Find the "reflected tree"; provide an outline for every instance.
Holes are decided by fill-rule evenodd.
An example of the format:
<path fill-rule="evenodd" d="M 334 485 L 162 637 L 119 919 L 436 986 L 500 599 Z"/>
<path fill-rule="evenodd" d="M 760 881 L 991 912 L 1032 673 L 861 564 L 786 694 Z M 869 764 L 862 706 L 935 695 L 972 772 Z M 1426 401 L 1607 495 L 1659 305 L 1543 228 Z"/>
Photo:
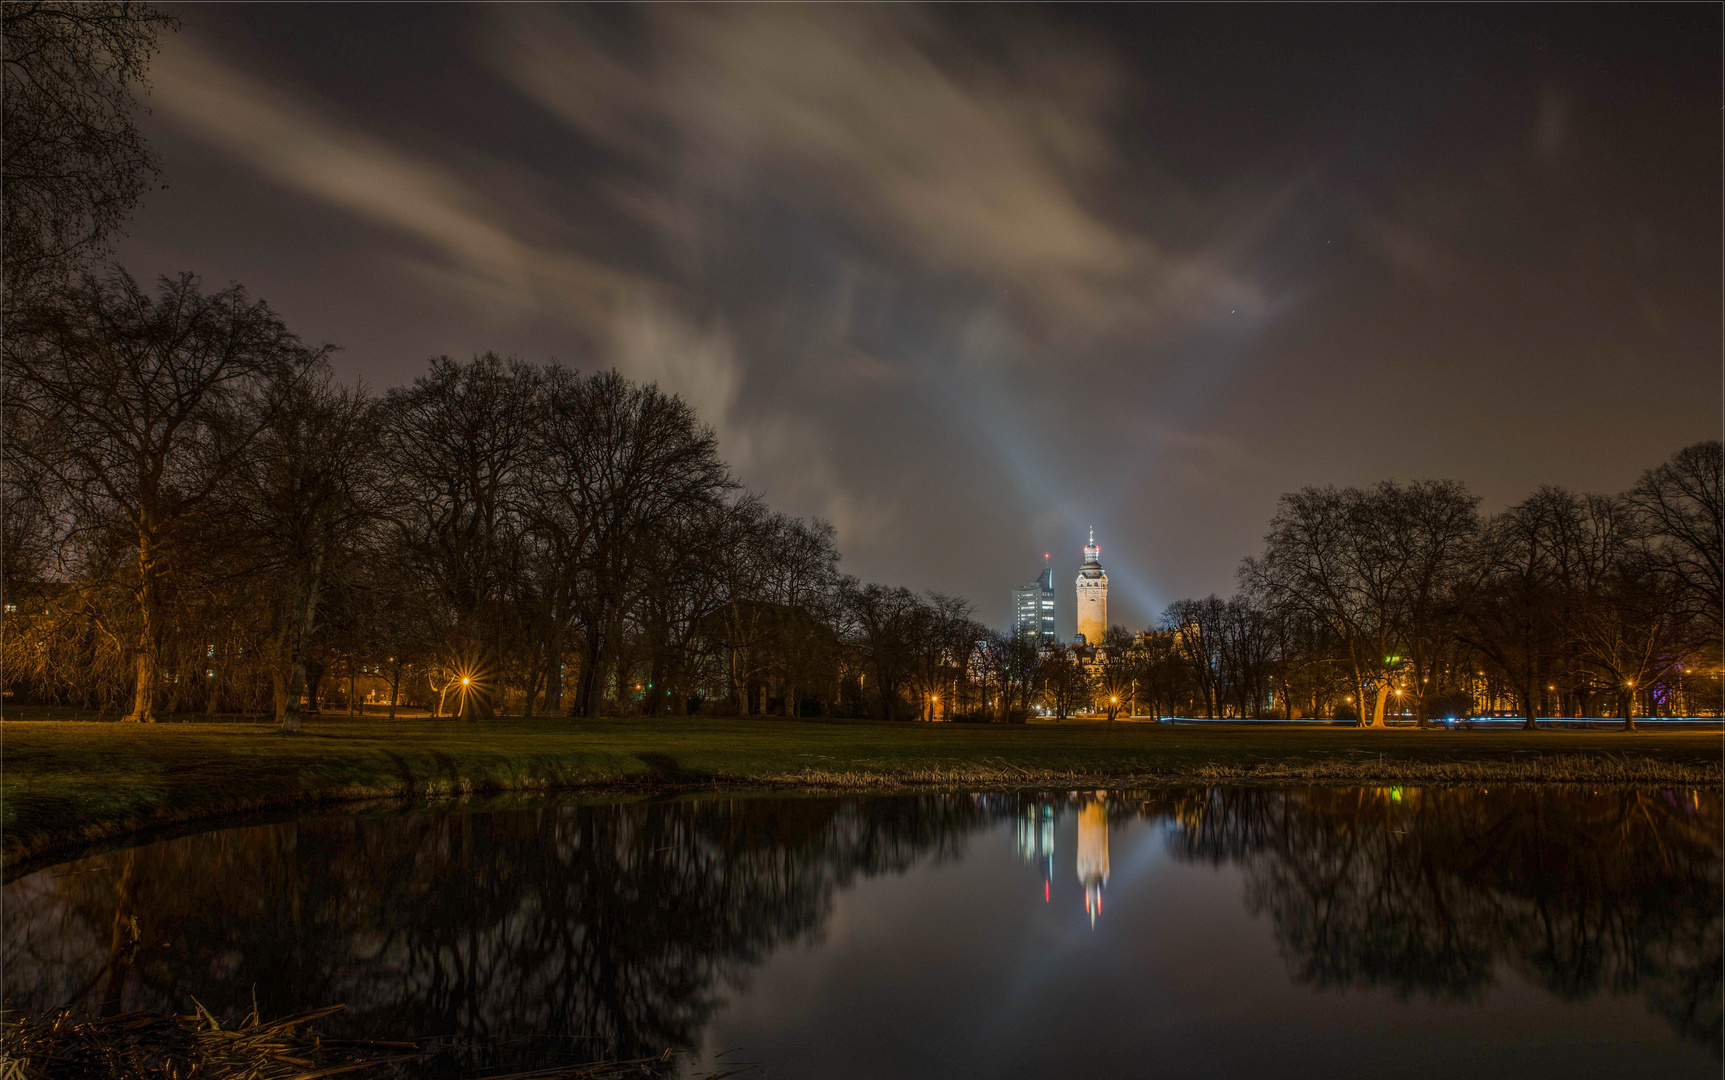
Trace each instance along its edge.
<path fill-rule="evenodd" d="M 186 1009 L 192 995 L 218 1015 L 249 1012 L 254 994 L 265 1015 L 290 1012 L 310 1000 L 349 1004 L 330 1034 L 382 1038 L 452 1036 L 481 1047 L 523 1033 L 580 1043 L 585 1058 L 630 1057 L 692 1044 L 709 1015 L 769 952 L 820 930 L 836 891 L 859 877 L 906 870 L 921 858 L 954 856 L 990 813 L 968 797 L 931 796 L 913 799 L 685 801 L 454 814 L 417 813 L 260 826 L 165 842 L 39 874 L 8 887 L 5 956 L 6 995 L 17 1005 L 40 1009 L 69 1002 L 93 1009 Z"/>
<path fill-rule="evenodd" d="M 1392 987 L 1397 993 L 1459 1000 L 1476 996 L 1494 983 L 1500 963 L 1567 1000 L 1638 992 L 1683 1035 L 1720 1052 L 1720 801 L 1714 793 L 1622 789 L 1602 792 L 1538 789 L 1274 789 L 1220 788 L 1157 800 L 1150 808 L 1178 822 L 1169 840 L 1178 855 L 1196 861 L 1244 865 L 1249 909 L 1269 916 L 1295 979 L 1322 987 Z"/>

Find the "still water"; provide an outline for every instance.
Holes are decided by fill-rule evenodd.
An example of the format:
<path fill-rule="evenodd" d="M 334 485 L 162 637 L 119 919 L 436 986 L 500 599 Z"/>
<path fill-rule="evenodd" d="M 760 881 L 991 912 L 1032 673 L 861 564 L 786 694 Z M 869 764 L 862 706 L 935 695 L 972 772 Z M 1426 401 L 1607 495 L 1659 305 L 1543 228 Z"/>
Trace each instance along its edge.
<path fill-rule="evenodd" d="M 1721 1033 L 1721 803 L 1718 791 L 1213 787 L 1184 790 L 845 798 L 708 798 L 605 804 L 554 801 L 326 816 L 179 837 L 35 871 L 4 886 L 4 987 L 14 1006 L 185 1009 L 193 995 L 213 1012 L 278 1014 L 345 1001 L 328 1033 L 390 1039 L 444 1037 L 463 1070 L 689 1049 L 691 1075 L 749 1062 L 760 1077 L 1342 1076 L 1719 1076 Z"/>

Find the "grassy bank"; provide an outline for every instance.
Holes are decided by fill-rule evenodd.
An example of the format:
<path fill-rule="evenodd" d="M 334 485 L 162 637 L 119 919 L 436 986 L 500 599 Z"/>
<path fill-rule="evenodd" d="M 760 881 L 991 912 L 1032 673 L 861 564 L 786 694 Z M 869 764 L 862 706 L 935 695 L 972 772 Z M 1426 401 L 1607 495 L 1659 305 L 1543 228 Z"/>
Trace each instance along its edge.
<path fill-rule="evenodd" d="M 313 721 L 304 735 L 284 738 L 267 724 L 126 724 L 10 721 L 0 725 L 4 760 L 0 791 L 6 865 L 153 827 L 285 806 L 345 800 L 564 789 L 800 786 L 846 790 L 932 786 L 978 788 L 1119 786 L 1179 782 L 1613 782 L 1717 786 L 1721 776 L 1719 732 L 1466 732 L 1243 726 L 1174 727 L 1148 724 L 1030 725 L 1026 726 L 928 725 L 720 718 L 673 720 L 512 719 L 480 724 L 427 720 Z"/>

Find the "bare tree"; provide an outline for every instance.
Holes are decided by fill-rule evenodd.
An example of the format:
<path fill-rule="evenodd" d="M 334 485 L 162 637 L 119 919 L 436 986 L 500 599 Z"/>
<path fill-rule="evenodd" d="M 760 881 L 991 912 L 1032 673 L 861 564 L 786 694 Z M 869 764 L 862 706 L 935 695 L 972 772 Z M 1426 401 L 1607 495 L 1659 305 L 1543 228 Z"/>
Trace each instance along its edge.
<path fill-rule="evenodd" d="M 1458 635 L 1501 674 L 1514 689 L 1523 709 L 1525 729 L 1537 730 L 1541 683 L 1554 666 L 1563 633 L 1566 579 L 1583 521 L 1583 501 L 1563 490 L 1549 486 L 1487 523 L 1479 549 L 1480 575 L 1460 597 Z"/>
<path fill-rule="evenodd" d="M 1438 481 L 1401 486 L 1388 481 L 1370 489 L 1309 488 L 1283 497 L 1266 540 L 1265 557 L 1248 565 L 1249 585 L 1272 602 L 1327 622 L 1339 641 L 1361 699 L 1360 723 L 1381 728 L 1390 694 L 1412 687 L 1418 694 L 1439 664 L 1440 644 L 1450 638 L 1450 597 L 1456 576 L 1466 571 L 1469 542 L 1477 526 L 1473 497 L 1454 482 Z M 1376 698 L 1369 722 L 1363 707 L 1368 696 Z"/>
<path fill-rule="evenodd" d="M 1584 512 L 1565 590 L 1567 594 L 1566 630 L 1583 663 L 1591 667 L 1605 687 L 1618 698 L 1625 730 L 1635 730 L 1636 699 L 1678 663 L 1683 642 L 1682 595 L 1650 546 L 1642 520 L 1625 500 L 1591 495 L 1584 500 Z"/>
<path fill-rule="evenodd" d="M 463 720 L 494 716 L 500 689 L 501 577 L 515 530 L 527 464 L 536 453 L 532 435 L 540 376 L 531 366 L 489 353 L 462 364 L 443 356 L 432 361 L 430 373 L 387 395 L 384 431 L 394 480 L 389 498 L 401 532 L 402 547 L 421 577 L 436 589 L 443 651 L 438 661 L 453 673 Z"/>
<path fill-rule="evenodd" d="M 541 449 L 548 457 L 548 486 L 541 496 L 577 554 L 584 587 L 575 611 L 584 636 L 578 692 L 571 714 L 596 717 L 600 711 L 607 664 L 619 661 L 632 597 L 639 590 L 656 546 L 667 540 L 665 529 L 680 516 L 715 509 L 734 485 L 717 453 L 716 437 L 680 398 L 662 393 L 656 386 L 636 386 L 613 371 L 582 377 L 555 366 L 546 373 L 548 412 Z"/>
<path fill-rule="evenodd" d="M 162 281 L 153 301 L 121 270 L 103 279 L 86 278 L 70 295 L 66 306 L 33 322 L 27 332 L 36 340 L 13 354 L 8 389 L 16 406 L 46 437 L 40 446 L 15 450 L 57 481 L 85 523 L 121 522 L 135 540 L 134 594 L 140 619 L 133 648 L 137 686 L 127 720 L 154 721 L 157 707 L 157 666 L 165 630 L 162 588 L 184 546 L 186 526 L 208 503 L 270 421 L 270 409 L 247 406 L 319 365 L 328 351 L 307 349 L 263 302 L 252 302 L 238 285 L 205 297 L 192 274 Z"/>
<path fill-rule="evenodd" d="M 67 287 L 78 271 L 106 253 L 110 239 L 160 173 L 156 159 L 136 125 L 136 91 L 145 86 L 146 70 L 162 31 L 178 29 L 177 20 L 143 3 L 15 1 L 3 6 L 4 139 L 0 146 L 5 182 L 3 223 L 0 227 L 7 315 L 43 300 L 42 290 Z"/>
<path fill-rule="evenodd" d="M 1721 443 L 1716 440 L 1696 444 L 1677 452 L 1668 462 L 1646 472 L 1626 497 L 1654 543 L 1657 568 L 1678 592 L 1684 614 L 1695 621 L 1698 638 L 1716 647 L 1725 629 L 1721 619 L 1721 598 L 1725 588 L 1721 572 L 1722 546 L 1722 458 Z"/>
<path fill-rule="evenodd" d="M 864 585 L 848 579 L 843 588 L 844 601 L 864 658 L 868 679 L 881 719 L 892 720 L 902 718 L 905 693 L 912 685 L 919 632 L 925 611 L 917 595 L 904 587 L 890 588 L 874 584 Z"/>
<path fill-rule="evenodd" d="M 1468 587 L 1478 568 L 1474 544 L 1479 531 L 1478 500 L 1460 482 L 1417 481 L 1404 487 L 1390 484 L 1380 485 L 1374 493 L 1375 514 L 1385 523 L 1394 566 L 1399 624 L 1395 646 L 1405 660 L 1404 677 L 1398 681 L 1398 692 L 1411 700 L 1418 726 L 1425 727 L 1428 721 L 1427 698 L 1441 691 L 1456 632 L 1457 595 Z"/>
<path fill-rule="evenodd" d="M 1074 647 L 1055 644 L 1045 648 L 1039 664 L 1038 679 L 1042 700 L 1058 719 L 1064 719 L 1089 703 L 1094 695 L 1094 682 Z"/>
<path fill-rule="evenodd" d="M 1203 703 L 1205 718 L 1216 718 L 1221 712 L 1220 687 L 1223 675 L 1222 647 L 1226 604 L 1212 594 L 1202 600 L 1178 600 L 1169 605 L 1162 618 L 1162 628 L 1171 634 L 1175 653 L 1186 666 L 1188 676 L 1198 691 Z"/>
<path fill-rule="evenodd" d="M 258 555 L 254 572 L 276 582 L 278 684 L 277 717 L 285 734 L 301 729 L 301 697 L 305 690 L 307 649 L 318 622 L 320 604 L 331 578 L 341 579 L 352 567 L 357 540 L 383 513 L 381 418 L 377 404 L 359 388 L 339 387 L 321 375 L 288 385 L 273 404 L 273 418 L 237 469 L 224 507 L 237 539 Z"/>

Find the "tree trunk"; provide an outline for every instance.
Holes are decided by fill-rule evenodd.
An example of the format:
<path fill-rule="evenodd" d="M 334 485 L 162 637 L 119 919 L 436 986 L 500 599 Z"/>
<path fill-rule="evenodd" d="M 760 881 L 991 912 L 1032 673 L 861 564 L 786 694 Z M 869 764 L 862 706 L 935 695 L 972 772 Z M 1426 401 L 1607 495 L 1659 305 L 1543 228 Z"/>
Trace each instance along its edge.
<path fill-rule="evenodd" d="M 730 672 L 733 689 L 736 698 L 738 715 L 747 716 L 750 710 L 747 689 L 745 651 L 739 647 L 734 647 L 729 651 L 730 659 Z"/>
<path fill-rule="evenodd" d="M 1524 721 L 1523 730 L 1534 731 L 1539 730 L 1536 720 L 1538 711 L 1537 705 L 1539 698 L 1538 692 L 1530 683 L 1521 687 L 1521 696 L 1523 705 Z"/>
<path fill-rule="evenodd" d="M 307 673 L 303 657 L 295 656 L 290 659 L 288 678 L 286 682 L 285 705 L 281 722 L 280 731 L 285 734 L 298 734 L 302 729 L 302 699 L 307 689 Z"/>
<path fill-rule="evenodd" d="M 628 709 L 636 706 L 633 697 L 634 684 L 629 683 L 629 662 L 620 650 L 616 658 L 615 679 L 618 688 L 617 695 L 617 711 L 619 716 L 628 715 Z M 622 636 L 618 636 L 619 644 Z"/>
<path fill-rule="evenodd" d="M 280 723 L 284 720 L 286 713 L 288 674 L 280 660 L 270 665 L 270 673 L 272 685 L 272 694 L 275 720 Z"/>
<path fill-rule="evenodd" d="M 401 675 L 401 664 L 397 661 L 393 661 L 391 694 L 388 717 L 391 720 L 395 719 L 399 695 L 399 686 Z"/>
<path fill-rule="evenodd" d="M 558 715 L 562 711 L 563 688 L 563 663 L 565 652 L 565 629 L 560 623 L 551 636 L 547 646 L 548 655 L 546 661 L 544 700 L 543 712 L 548 716 Z"/>
<path fill-rule="evenodd" d="M 127 851 L 114 893 L 117 899 L 110 928 L 110 942 L 108 958 L 104 967 L 108 976 L 98 1004 L 98 1015 L 104 1017 L 119 1015 L 122 1007 L 124 987 L 132 969 L 139 937 L 138 922 L 134 913 L 139 889 L 136 870 L 136 848 Z"/>
<path fill-rule="evenodd" d="M 307 686 L 306 642 L 312 628 L 318 601 L 318 595 L 321 578 L 322 557 L 320 553 L 313 557 L 305 577 L 301 579 L 301 602 L 296 604 L 289 617 L 292 621 L 287 629 L 288 661 L 289 668 L 285 699 L 281 712 L 281 733 L 296 734 L 302 730 L 301 696 Z M 313 693 L 312 708 L 316 709 L 315 684 L 311 688 Z"/>
<path fill-rule="evenodd" d="M 219 693 L 222 669 L 211 659 L 209 670 L 206 680 L 207 691 L 206 708 L 206 717 L 213 720 L 218 714 Z"/>
<path fill-rule="evenodd" d="M 1630 732 L 1637 731 L 1634 715 L 1634 692 L 1632 688 L 1621 693 L 1622 709 L 1622 718 L 1624 722 L 1624 730 Z"/>
<path fill-rule="evenodd" d="M 139 584 L 136 595 L 139 602 L 141 623 L 135 657 L 136 681 L 133 706 L 123 719 L 130 722 L 152 723 L 157 721 L 159 637 L 161 630 L 160 570 L 155 546 L 146 535 L 141 535 L 139 542 Z"/>
<path fill-rule="evenodd" d="M 572 716 L 593 717 L 598 715 L 602 685 L 600 673 L 600 661 L 604 651 L 603 622 L 595 618 L 589 625 L 585 647 L 583 651 L 576 701 L 571 710 Z"/>
<path fill-rule="evenodd" d="M 544 672 L 538 664 L 529 668 L 528 681 L 525 690 L 525 696 L 523 717 L 528 718 L 534 718 L 536 714 L 536 702 Z"/>
<path fill-rule="evenodd" d="M 324 666 L 320 663 L 313 663 L 308 656 L 304 665 L 306 694 L 306 711 L 313 714 L 321 714 L 321 681 L 324 674 Z"/>
<path fill-rule="evenodd" d="M 1390 694 L 1388 680 L 1378 682 L 1376 701 L 1373 708 L 1372 718 L 1369 726 L 1373 728 L 1385 728 L 1385 715 L 1387 700 Z"/>

